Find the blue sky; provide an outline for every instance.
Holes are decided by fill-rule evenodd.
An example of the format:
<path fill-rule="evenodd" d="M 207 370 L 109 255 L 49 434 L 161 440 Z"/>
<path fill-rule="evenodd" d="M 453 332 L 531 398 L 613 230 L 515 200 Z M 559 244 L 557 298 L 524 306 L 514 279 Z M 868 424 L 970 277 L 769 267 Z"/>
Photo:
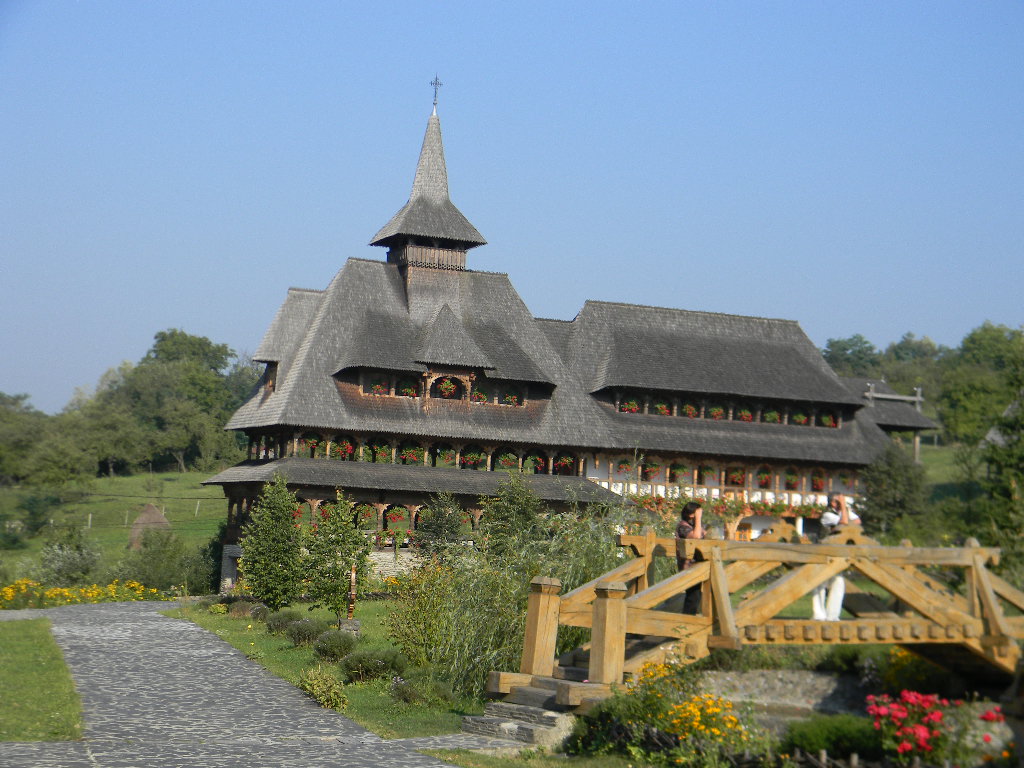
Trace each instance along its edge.
<path fill-rule="evenodd" d="M 1 0 L 0 7 L 0 343 L 0 392 L 28 392 L 37 408 L 57 412 L 79 387 L 90 390 L 106 369 L 143 356 L 157 330 L 177 327 L 251 353 L 290 286 L 323 288 L 348 257 L 384 258 L 366 242 L 407 199 L 432 97 L 429 82 L 437 72 L 444 83 L 439 104 L 453 200 L 490 242 L 469 254 L 472 268 L 508 272 L 534 315 L 571 319 L 587 298 L 798 320 L 815 344 L 861 332 L 880 348 L 909 331 L 951 346 L 985 320 L 1020 327 L 1024 312 L 1024 3 L 581 2 L 505 3 L 178 2 Z"/>

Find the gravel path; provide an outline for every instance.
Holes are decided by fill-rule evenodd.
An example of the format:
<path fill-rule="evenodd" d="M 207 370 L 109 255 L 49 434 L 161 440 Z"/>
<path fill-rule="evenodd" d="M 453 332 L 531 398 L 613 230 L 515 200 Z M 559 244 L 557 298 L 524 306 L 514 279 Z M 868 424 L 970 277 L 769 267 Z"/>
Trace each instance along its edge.
<path fill-rule="evenodd" d="M 85 738 L 77 742 L 0 743 L 0 766 L 11 768 L 295 768 L 366 766 L 406 768 L 447 765 L 415 750 L 429 748 L 496 748 L 513 746 L 508 742 L 463 734 L 385 741 L 342 715 L 321 708 L 303 693 L 263 669 L 213 634 L 193 624 L 159 615 L 174 604 L 151 602 L 78 605 L 31 611 L 0 611 L 0 620 L 48 617 L 53 624 L 53 635 L 63 652 L 84 706 Z"/>

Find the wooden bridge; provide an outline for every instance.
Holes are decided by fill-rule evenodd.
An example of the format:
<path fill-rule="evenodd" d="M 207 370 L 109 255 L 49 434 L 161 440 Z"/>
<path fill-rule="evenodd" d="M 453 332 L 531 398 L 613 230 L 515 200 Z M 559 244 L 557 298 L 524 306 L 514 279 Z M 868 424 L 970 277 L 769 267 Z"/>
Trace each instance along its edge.
<path fill-rule="evenodd" d="M 973 680 L 1009 684 L 1021 653 L 1017 641 L 1024 638 L 1024 593 L 989 571 L 987 566 L 999 564 L 999 549 L 980 547 L 973 538 L 960 548 L 879 545 L 855 527 L 842 527 L 818 544 L 788 542 L 798 539 L 796 531 L 786 524 L 754 541 L 686 540 L 687 555 L 702 561 L 655 584 L 655 558 L 675 556 L 675 539 L 657 537 L 650 528 L 641 535 L 619 535 L 618 545 L 631 548 L 635 558 L 562 596 L 559 580 L 540 576 L 532 581 L 520 672 L 490 672 L 488 691 L 525 703 L 571 708 L 608 695 L 610 688 L 648 663 L 674 657 L 686 663 L 706 656 L 711 648 L 741 648 L 750 645 L 889 643 L 904 646 Z M 860 588 L 848 580 L 844 608 L 853 618 L 827 622 L 783 615 L 802 596 L 847 570 L 862 576 Z M 555 658 L 558 626 L 591 628 L 590 644 Z M 686 589 L 702 584 L 702 608 L 697 616 L 678 612 Z"/>

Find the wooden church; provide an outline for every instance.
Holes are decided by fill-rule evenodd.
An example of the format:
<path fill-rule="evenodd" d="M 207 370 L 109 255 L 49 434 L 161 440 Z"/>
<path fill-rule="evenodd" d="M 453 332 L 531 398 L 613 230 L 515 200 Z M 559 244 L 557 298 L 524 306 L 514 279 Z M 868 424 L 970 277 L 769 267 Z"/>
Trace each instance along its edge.
<path fill-rule="evenodd" d="M 741 494 L 752 500 L 822 503 L 829 492 L 857 495 L 859 471 L 884 449 L 890 431 L 914 431 L 935 426 L 910 404 L 887 398 L 884 384 L 839 378 L 795 321 L 588 301 L 572 321 L 534 318 L 506 274 L 472 270 L 469 252 L 486 241 L 450 199 L 437 105 L 427 124 L 410 199 L 370 241 L 388 251 L 384 261 L 350 258 L 325 290 L 290 289 L 253 358 L 266 366 L 257 388 L 226 426 L 248 436 L 249 459 L 207 481 L 222 486 L 229 503 L 225 577 L 232 580 L 239 528 L 264 483 L 281 473 L 300 499 L 315 505 L 334 499 L 338 487 L 372 511 L 371 527 L 387 528 L 390 509 L 400 509 L 412 520 L 433 493 L 450 491 L 477 520 L 479 497 L 494 493 L 506 470 L 522 471 L 536 494 L 552 503 L 591 502 L 632 493 L 713 498 Z"/>

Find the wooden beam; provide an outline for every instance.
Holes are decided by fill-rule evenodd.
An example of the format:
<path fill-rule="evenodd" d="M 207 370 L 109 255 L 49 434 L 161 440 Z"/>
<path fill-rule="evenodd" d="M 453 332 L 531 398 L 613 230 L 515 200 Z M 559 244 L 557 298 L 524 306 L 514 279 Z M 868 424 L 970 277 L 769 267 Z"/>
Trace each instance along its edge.
<path fill-rule="evenodd" d="M 631 634 L 681 638 L 685 638 L 701 632 L 710 632 L 712 624 L 711 618 L 677 613 L 631 607 L 627 599 L 626 633 Z"/>
<path fill-rule="evenodd" d="M 627 598 L 627 602 L 631 607 L 646 608 L 651 608 L 680 593 L 708 579 L 711 567 L 706 563 L 695 563 L 685 570 L 677 573 L 661 581 L 645 590 Z"/>
<path fill-rule="evenodd" d="M 646 571 L 647 563 L 642 559 L 633 559 L 577 588 L 561 597 L 561 610 L 571 610 L 592 602 L 595 598 L 595 589 L 601 581 L 629 581 L 638 577 Z"/>
<path fill-rule="evenodd" d="M 729 587 L 722 562 L 721 553 L 715 549 L 712 553 L 710 565 L 710 581 L 714 610 L 718 625 L 718 635 L 733 639 L 738 643 L 739 635 L 730 599 Z"/>
<path fill-rule="evenodd" d="M 1006 618 L 993 590 L 989 572 L 985 567 L 980 555 L 976 555 L 973 571 L 977 590 L 984 612 L 990 636 L 1002 636 L 1008 641 L 1013 633 L 1006 622 Z"/>
<path fill-rule="evenodd" d="M 980 630 L 980 622 L 967 614 L 940 603 L 934 593 L 925 589 L 914 577 L 897 567 L 876 563 L 869 560 L 859 558 L 853 561 L 853 567 L 858 570 L 894 595 L 898 599 L 908 604 L 924 616 L 940 624 L 947 625 L 955 624 L 976 623 Z"/>
<path fill-rule="evenodd" d="M 761 624 L 772 618 L 781 610 L 811 590 L 849 567 L 849 561 L 844 558 L 837 558 L 824 565 L 812 564 L 804 565 L 791 571 L 764 590 L 741 605 L 736 611 L 735 620 L 738 624 Z"/>

